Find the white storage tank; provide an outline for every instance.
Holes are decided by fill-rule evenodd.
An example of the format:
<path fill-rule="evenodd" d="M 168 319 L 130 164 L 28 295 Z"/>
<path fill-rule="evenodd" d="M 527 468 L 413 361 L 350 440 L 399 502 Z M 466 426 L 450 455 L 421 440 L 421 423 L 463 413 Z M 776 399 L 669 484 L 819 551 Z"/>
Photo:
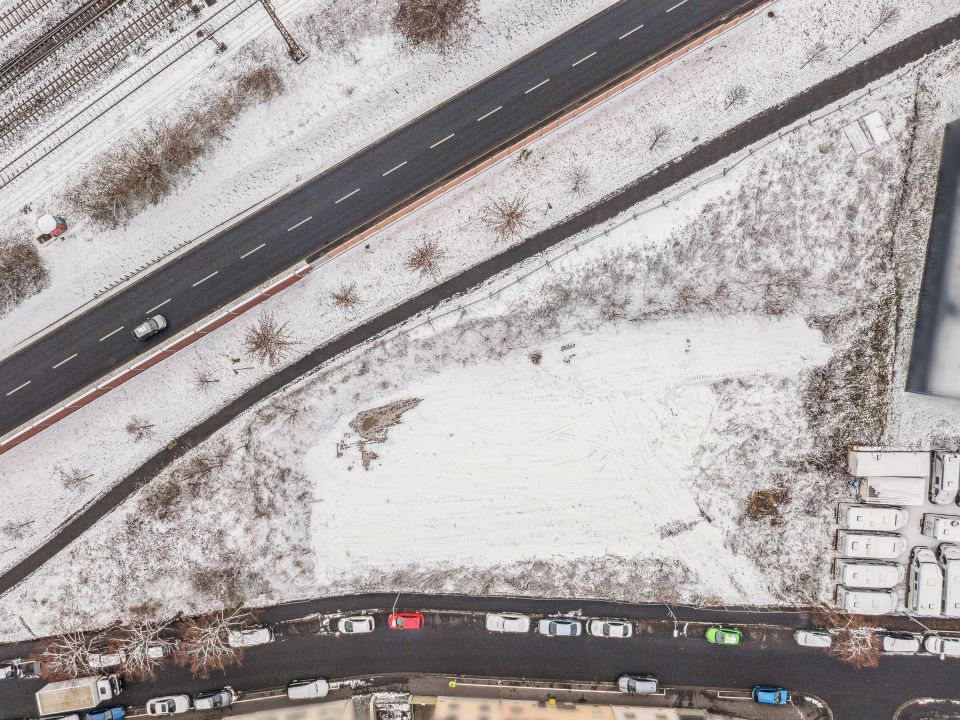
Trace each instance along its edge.
<path fill-rule="evenodd" d="M 858 477 L 879 476 L 914 477 L 930 478 L 931 473 L 931 451 L 894 450 L 876 446 L 847 446 L 848 473 Z"/>

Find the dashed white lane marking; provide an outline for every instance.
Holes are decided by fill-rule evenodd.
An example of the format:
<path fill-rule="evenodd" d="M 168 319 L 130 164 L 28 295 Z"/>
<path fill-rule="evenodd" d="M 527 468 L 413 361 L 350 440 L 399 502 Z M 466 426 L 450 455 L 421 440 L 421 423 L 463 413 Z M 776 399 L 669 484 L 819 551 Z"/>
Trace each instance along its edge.
<path fill-rule="evenodd" d="M 335 200 L 335 204 L 338 204 L 344 200 L 359 192 L 359 188 L 358 188 L 353 191 L 342 197 L 336 201 Z"/>
<path fill-rule="evenodd" d="M 260 245 L 244 253 L 240 257 L 241 260 L 252 254 L 265 247 L 265 243 L 261 243 Z"/>
<path fill-rule="evenodd" d="M 312 216 L 310 216 L 296 224 L 292 226 L 287 229 L 288 232 L 312 220 Z"/>
<path fill-rule="evenodd" d="M 220 271 L 215 271 L 193 284 L 193 287 L 195 287 L 216 275 Z"/>
<path fill-rule="evenodd" d="M 55 369 L 68 362 L 74 358 L 77 357 L 77 353 L 74 353 L 74 354 L 66 358 L 53 366 L 52 367 L 51 369 Z"/>
<path fill-rule="evenodd" d="M 686 3 L 689 0 L 680 0 L 680 2 L 679 2 L 670 8 L 666 11 L 668 13 Z"/>
<path fill-rule="evenodd" d="M 99 341 L 100 342 L 123 330 L 124 326 L 120 326 L 120 327 L 100 338 Z"/>
<path fill-rule="evenodd" d="M 623 34 L 624 35 L 619 36 L 618 40 L 622 40 L 635 32 L 643 28 L 644 27 L 643 23 Z"/>
<path fill-rule="evenodd" d="M 502 109 L 503 106 L 498 106 L 498 107 L 481 116 L 477 119 L 478 122 L 481 121 L 497 112 Z"/>
<path fill-rule="evenodd" d="M 571 67 L 575 67 L 581 63 L 591 58 L 597 54 L 597 51 L 595 51 L 575 62 L 571 65 Z"/>
<path fill-rule="evenodd" d="M 33 381 L 26 381 L 26 382 L 10 391 L 6 393 L 6 397 L 11 395 L 30 384 Z"/>
<path fill-rule="evenodd" d="M 390 169 L 382 174 L 383 178 L 384 177 L 388 175 L 407 164 L 407 161 L 404 161 Z"/>
<path fill-rule="evenodd" d="M 172 298 L 168 298 L 168 299 L 153 307 L 149 309 L 144 314 L 148 314 L 155 310 L 156 310 L 168 303 L 171 302 Z"/>
<path fill-rule="evenodd" d="M 524 92 L 524 94 L 528 94 L 533 91 L 549 82 L 549 78 L 547 78 L 536 85 L 530 88 Z"/>
<path fill-rule="evenodd" d="M 442 144 L 451 138 L 455 136 L 455 133 L 452 133 L 447 136 L 432 145 L 430 145 L 429 149 L 433 149 Z"/>

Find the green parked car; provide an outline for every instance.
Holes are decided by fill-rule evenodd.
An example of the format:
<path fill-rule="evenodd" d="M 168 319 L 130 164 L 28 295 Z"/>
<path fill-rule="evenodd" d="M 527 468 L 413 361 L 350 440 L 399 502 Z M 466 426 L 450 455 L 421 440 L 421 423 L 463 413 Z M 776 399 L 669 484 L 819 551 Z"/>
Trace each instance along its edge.
<path fill-rule="evenodd" d="M 742 641 L 742 633 L 740 629 L 717 626 L 712 626 L 706 630 L 705 637 L 710 643 L 724 645 L 739 645 Z"/>

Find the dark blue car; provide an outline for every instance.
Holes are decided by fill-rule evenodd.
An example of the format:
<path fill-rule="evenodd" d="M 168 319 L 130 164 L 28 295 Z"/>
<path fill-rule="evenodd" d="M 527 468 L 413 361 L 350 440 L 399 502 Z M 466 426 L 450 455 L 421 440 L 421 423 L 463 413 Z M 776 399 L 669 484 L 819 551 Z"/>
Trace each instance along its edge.
<path fill-rule="evenodd" d="M 124 720 L 125 716 L 125 710 L 121 707 L 116 707 L 112 708 L 107 708 L 87 713 L 86 720 Z"/>
<path fill-rule="evenodd" d="M 752 697 L 755 702 L 763 704 L 780 705 L 787 705 L 790 701 L 790 696 L 788 691 L 784 689 L 773 687 L 758 686 L 753 688 L 752 693 Z"/>

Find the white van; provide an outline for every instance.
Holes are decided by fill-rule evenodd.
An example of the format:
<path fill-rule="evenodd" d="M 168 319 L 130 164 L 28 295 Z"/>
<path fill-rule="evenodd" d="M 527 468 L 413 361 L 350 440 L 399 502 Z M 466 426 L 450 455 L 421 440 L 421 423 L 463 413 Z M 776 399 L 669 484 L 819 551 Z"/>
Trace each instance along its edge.
<path fill-rule="evenodd" d="M 941 655 L 945 657 L 960 657 L 960 638 L 954 637 L 942 637 L 938 635 L 932 634 L 925 636 L 923 645 L 926 651 L 932 654 Z"/>
<path fill-rule="evenodd" d="M 292 700 L 302 700 L 324 698 L 329 692 L 329 684 L 327 680 L 321 678 L 319 679 L 295 680 L 288 685 L 287 692 L 288 698 Z"/>
<path fill-rule="evenodd" d="M 911 557 L 909 574 L 907 600 L 907 608 L 918 615 L 940 615 L 942 607 L 943 587 L 943 573 L 932 550 L 926 547 L 915 547 Z"/>
<path fill-rule="evenodd" d="M 227 636 L 228 644 L 232 647 L 247 647 L 270 643 L 275 639 L 271 628 L 263 626 L 253 626 L 241 629 L 232 629 L 228 631 Z"/>
<path fill-rule="evenodd" d="M 937 550 L 937 555 L 943 568 L 944 580 L 943 603 L 942 611 L 946 617 L 960 617 L 960 545 L 948 543 L 942 543 Z"/>
<path fill-rule="evenodd" d="M 893 532 L 904 527 L 908 521 L 908 514 L 903 508 L 885 505 L 868 505 L 849 503 L 839 503 L 837 513 L 837 521 L 843 527 L 848 529 Z"/>
<path fill-rule="evenodd" d="M 894 560 L 906 550 L 906 540 L 901 535 L 842 530 L 837 533 L 837 550 L 849 557 L 888 560 Z"/>
<path fill-rule="evenodd" d="M 896 586 L 903 581 L 905 574 L 903 566 L 894 563 L 838 558 L 834 564 L 834 577 L 844 585 L 850 587 L 876 589 L 888 589 Z"/>
<path fill-rule="evenodd" d="M 923 535 L 939 540 L 956 541 L 960 541 L 960 516 L 931 513 L 925 513 L 922 517 L 921 531 Z"/>
<path fill-rule="evenodd" d="M 947 504 L 956 500 L 960 491 L 960 454 L 956 453 L 938 451 L 934 453 L 930 489 L 930 500 L 936 504 Z"/>
<path fill-rule="evenodd" d="M 918 652 L 920 648 L 920 642 L 914 635 L 905 633 L 883 633 L 881 636 L 881 651 L 885 653 L 898 654 L 914 654 Z"/>
<path fill-rule="evenodd" d="M 898 597 L 896 591 L 865 590 L 851 589 L 838 584 L 837 589 L 837 604 L 847 612 L 852 614 L 879 615 L 892 612 L 897 607 Z"/>

